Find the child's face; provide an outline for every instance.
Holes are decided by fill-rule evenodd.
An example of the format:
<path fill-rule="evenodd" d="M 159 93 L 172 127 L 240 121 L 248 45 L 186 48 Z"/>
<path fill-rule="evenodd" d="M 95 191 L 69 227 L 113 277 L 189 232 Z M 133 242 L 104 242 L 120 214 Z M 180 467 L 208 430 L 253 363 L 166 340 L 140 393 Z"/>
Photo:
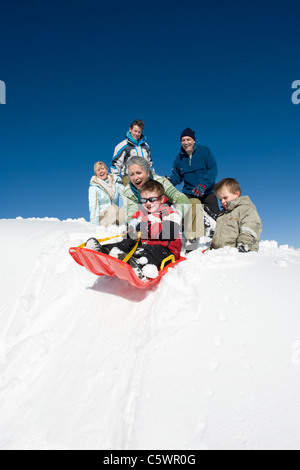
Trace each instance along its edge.
<path fill-rule="evenodd" d="M 146 209 L 148 213 L 154 213 L 159 210 L 161 204 L 163 199 L 163 196 L 159 194 L 158 193 L 145 191 L 146 192 L 141 192 L 140 198 L 144 208 Z M 154 201 L 152 202 L 148 200 L 152 198 L 156 200 Z"/>
<path fill-rule="evenodd" d="M 228 208 L 228 202 L 229 202 L 238 198 L 239 196 L 240 198 L 240 192 L 234 193 L 230 192 L 230 190 L 226 187 L 225 187 L 218 191 L 217 196 L 223 208 L 226 209 Z"/>

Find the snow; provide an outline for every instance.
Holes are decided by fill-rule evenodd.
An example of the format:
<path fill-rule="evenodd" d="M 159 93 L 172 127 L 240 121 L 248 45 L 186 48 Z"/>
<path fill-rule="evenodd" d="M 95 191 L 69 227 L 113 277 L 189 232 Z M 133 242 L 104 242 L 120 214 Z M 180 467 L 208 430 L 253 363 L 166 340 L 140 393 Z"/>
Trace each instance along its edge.
<path fill-rule="evenodd" d="M 68 252 L 69 247 L 79 245 L 92 236 L 98 238 L 121 234 L 123 229 L 95 227 L 81 219 L 61 221 L 55 218 L 0 220 L 1 297 L 0 312 L 0 449 L 275 449 L 300 449 L 300 293 L 299 289 L 300 251 L 287 246 L 280 246 L 274 241 L 262 241 L 259 253 L 242 254 L 231 248 L 202 253 L 200 249 L 191 253 L 186 261 L 170 271 L 157 286 L 147 291 L 139 290 L 116 278 L 98 278 L 75 263 Z"/>
<path fill-rule="evenodd" d="M 117 258 L 121 255 L 123 255 L 123 259 L 125 256 L 124 252 L 122 252 L 119 248 L 115 247 L 109 252 L 109 254 L 110 256 L 116 258 Z"/>
<path fill-rule="evenodd" d="M 152 264 L 147 264 L 147 265 L 143 267 L 142 271 L 144 276 L 149 279 L 154 279 L 159 275 L 158 270 L 156 266 Z M 142 257 L 142 262 L 144 261 Z"/>

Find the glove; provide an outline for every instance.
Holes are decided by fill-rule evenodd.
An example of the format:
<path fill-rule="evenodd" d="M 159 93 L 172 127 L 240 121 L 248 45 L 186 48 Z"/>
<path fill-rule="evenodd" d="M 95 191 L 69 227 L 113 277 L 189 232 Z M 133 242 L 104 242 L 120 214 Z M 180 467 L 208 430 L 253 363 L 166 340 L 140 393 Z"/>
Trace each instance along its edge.
<path fill-rule="evenodd" d="M 237 246 L 239 252 L 244 253 L 246 253 L 250 251 L 248 245 L 246 244 L 244 245 L 243 243 L 239 243 Z"/>
<path fill-rule="evenodd" d="M 192 191 L 197 197 L 202 197 L 204 194 L 206 187 L 206 185 L 200 184 L 196 186 Z"/>
<path fill-rule="evenodd" d="M 138 236 L 138 232 L 136 228 L 130 225 L 128 227 L 127 233 L 127 237 L 132 239 L 133 240 L 137 240 Z"/>

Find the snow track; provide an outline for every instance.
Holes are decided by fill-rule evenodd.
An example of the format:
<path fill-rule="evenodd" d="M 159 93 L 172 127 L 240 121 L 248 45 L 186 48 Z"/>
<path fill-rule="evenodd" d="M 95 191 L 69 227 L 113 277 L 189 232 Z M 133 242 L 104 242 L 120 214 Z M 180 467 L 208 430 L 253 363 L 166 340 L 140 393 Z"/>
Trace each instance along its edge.
<path fill-rule="evenodd" d="M 98 278 L 75 263 L 68 253 L 69 247 L 78 245 L 91 236 L 110 236 L 114 231 L 94 227 L 82 220 L 61 222 L 56 219 L 0 220 L 1 293 L 0 316 L 0 449 L 285 449 L 300 449 L 300 295 L 299 291 L 300 251 L 285 247 L 278 247 L 276 242 L 262 242 L 260 253 L 241 254 L 231 248 L 203 254 L 199 250 L 189 255 L 189 259 L 169 272 L 158 286 L 146 292 L 139 290 L 116 278 Z"/>

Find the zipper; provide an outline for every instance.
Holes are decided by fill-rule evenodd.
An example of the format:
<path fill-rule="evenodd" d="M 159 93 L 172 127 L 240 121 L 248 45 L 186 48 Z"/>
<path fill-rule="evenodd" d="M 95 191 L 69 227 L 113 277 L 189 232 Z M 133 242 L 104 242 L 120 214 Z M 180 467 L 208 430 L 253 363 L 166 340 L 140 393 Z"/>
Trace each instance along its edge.
<path fill-rule="evenodd" d="M 142 146 L 135 146 L 136 152 L 138 157 L 139 156 L 146 158 L 145 157 L 143 151 L 143 150 Z M 141 151 L 141 156 L 139 153 L 139 148 Z"/>

